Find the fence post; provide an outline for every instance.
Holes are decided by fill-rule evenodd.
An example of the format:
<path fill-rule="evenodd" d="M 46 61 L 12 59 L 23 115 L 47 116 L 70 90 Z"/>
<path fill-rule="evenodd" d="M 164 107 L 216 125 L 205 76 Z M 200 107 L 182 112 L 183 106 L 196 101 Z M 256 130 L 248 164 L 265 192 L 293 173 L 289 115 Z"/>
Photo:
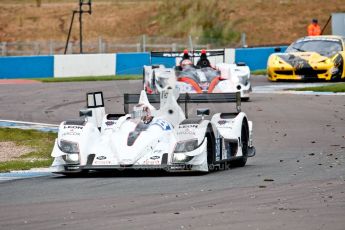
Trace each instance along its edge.
<path fill-rule="evenodd" d="M 54 43 L 51 39 L 49 43 L 50 55 L 54 55 L 54 50 L 55 46 L 54 48 Z"/>
<path fill-rule="evenodd" d="M 35 42 L 34 45 L 35 55 L 39 55 L 40 53 L 40 46 L 39 42 Z"/>
<path fill-rule="evenodd" d="M 241 39 L 242 47 L 246 47 L 244 48 L 248 47 L 246 43 L 246 34 L 244 33 L 241 34 Z"/>
<path fill-rule="evenodd" d="M 189 42 L 190 50 L 193 50 L 193 44 L 192 37 L 193 36 L 189 35 Z"/>
<path fill-rule="evenodd" d="M 145 33 L 142 37 L 142 51 L 145 52 L 146 52 L 146 37 Z"/>
<path fill-rule="evenodd" d="M 6 56 L 6 54 L 7 42 L 2 42 L 2 56 Z"/>
<path fill-rule="evenodd" d="M 70 47 L 70 52 L 69 52 L 70 54 L 73 54 L 73 43 L 72 42 L 70 42 L 69 47 Z M 68 52 L 67 53 L 68 53 Z"/>
<path fill-rule="evenodd" d="M 172 43 L 172 51 L 174 51 L 174 53 L 177 49 L 176 43 Z"/>
<path fill-rule="evenodd" d="M 108 43 L 105 41 L 104 43 L 103 41 L 102 48 L 104 52 L 104 53 L 108 53 Z"/>
<path fill-rule="evenodd" d="M 98 45 L 99 53 L 102 53 L 103 52 L 103 48 L 102 45 L 103 47 L 102 43 L 102 39 L 100 36 L 98 39 Z"/>

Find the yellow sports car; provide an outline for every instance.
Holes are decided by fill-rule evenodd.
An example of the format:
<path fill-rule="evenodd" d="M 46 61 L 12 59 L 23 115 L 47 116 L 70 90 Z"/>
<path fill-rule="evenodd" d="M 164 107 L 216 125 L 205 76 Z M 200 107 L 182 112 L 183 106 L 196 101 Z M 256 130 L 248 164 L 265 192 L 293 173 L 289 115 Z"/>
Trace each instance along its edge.
<path fill-rule="evenodd" d="M 272 81 L 283 80 L 301 80 L 306 81 L 308 80 L 313 81 L 317 80 L 338 81 L 345 80 L 345 71 L 344 67 L 345 53 L 345 37 L 329 35 L 329 36 L 323 35 L 325 36 L 309 36 L 301 38 L 296 41 L 289 46 L 284 53 L 275 53 L 269 56 L 267 67 L 268 80 Z"/>

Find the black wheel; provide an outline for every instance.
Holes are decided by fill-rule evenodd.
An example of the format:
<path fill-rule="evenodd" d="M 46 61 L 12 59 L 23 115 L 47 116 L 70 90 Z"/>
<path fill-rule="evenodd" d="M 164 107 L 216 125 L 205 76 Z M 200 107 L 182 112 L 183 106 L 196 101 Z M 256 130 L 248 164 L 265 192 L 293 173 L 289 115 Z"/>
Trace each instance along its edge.
<path fill-rule="evenodd" d="M 251 99 L 248 97 L 244 97 L 240 99 L 242 100 L 240 101 L 247 102 Z"/>
<path fill-rule="evenodd" d="M 151 81 L 152 86 L 152 90 L 155 90 L 156 88 L 156 82 L 155 71 L 153 71 L 152 78 L 152 83 Z"/>
<path fill-rule="evenodd" d="M 336 81 L 341 81 L 342 73 L 343 73 L 344 63 L 343 57 L 340 54 L 335 58 L 334 62 L 334 66 L 338 68 L 338 72 L 336 74 L 332 75 L 331 80 L 331 81 L 338 82 Z"/>
<path fill-rule="evenodd" d="M 207 142 L 207 161 L 208 167 L 210 172 L 215 170 L 214 162 L 215 158 L 215 138 L 211 127 L 209 127 L 206 134 Z"/>
<path fill-rule="evenodd" d="M 242 167 L 246 164 L 248 156 L 248 150 L 249 134 L 249 130 L 248 123 L 246 119 L 244 119 L 242 123 L 241 134 L 241 138 L 240 142 L 241 142 L 243 156 L 237 159 L 230 162 L 230 166 L 233 167 Z"/>
<path fill-rule="evenodd" d="M 145 79 L 145 68 L 143 68 L 143 75 L 142 73 L 143 77 L 142 81 L 143 83 L 143 88 L 146 92 Z"/>

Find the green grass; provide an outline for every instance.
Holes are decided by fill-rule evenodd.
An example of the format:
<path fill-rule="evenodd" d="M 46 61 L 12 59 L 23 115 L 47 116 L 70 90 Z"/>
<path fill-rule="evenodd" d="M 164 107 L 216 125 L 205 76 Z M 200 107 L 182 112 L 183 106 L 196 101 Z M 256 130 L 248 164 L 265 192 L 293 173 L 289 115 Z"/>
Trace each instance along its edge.
<path fill-rule="evenodd" d="M 72 77 L 52 78 L 36 78 L 32 80 L 35 80 L 46 83 L 65 82 L 72 82 L 91 81 L 102 81 L 121 80 L 138 80 L 142 79 L 142 76 L 140 75 L 113 75 L 109 76 L 90 76 L 76 77 Z"/>
<path fill-rule="evenodd" d="M 14 142 L 18 146 L 24 146 L 34 150 L 30 152 L 6 162 L 0 162 L 0 172 L 7 172 L 13 170 L 23 170 L 33 168 L 45 167 L 49 167 L 52 163 L 52 159 L 50 155 L 53 147 L 55 138 L 57 137 L 57 133 L 47 132 L 42 132 L 34 130 L 26 130 L 11 128 L 0 128 L 0 142 Z"/>
<path fill-rule="evenodd" d="M 233 43 L 237 44 L 240 40 L 241 33 L 234 30 L 232 22 L 233 21 L 224 19 L 228 15 L 225 15 L 217 0 L 198 1 L 190 0 L 186 0 L 182 1 L 162 1 L 158 8 L 159 14 L 153 19 L 158 21 L 162 33 L 170 37 L 185 37 L 192 36 L 195 40 L 194 42 L 205 44 L 211 44 L 216 47 L 221 47 Z"/>
<path fill-rule="evenodd" d="M 261 70 L 257 70 L 251 71 L 252 76 L 253 75 L 266 75 L 267 73 L 266 69 L 259 69 Z"/>
<path fill-rule="evenodd" d="M 307 91 L 324 92 L 345 92 L 345 83 L 338 83 L 340 84 L 335 84 L 324 86 L 314 87 L 310 87 L 294 89 L 294 90 L 299 91 Z"/>

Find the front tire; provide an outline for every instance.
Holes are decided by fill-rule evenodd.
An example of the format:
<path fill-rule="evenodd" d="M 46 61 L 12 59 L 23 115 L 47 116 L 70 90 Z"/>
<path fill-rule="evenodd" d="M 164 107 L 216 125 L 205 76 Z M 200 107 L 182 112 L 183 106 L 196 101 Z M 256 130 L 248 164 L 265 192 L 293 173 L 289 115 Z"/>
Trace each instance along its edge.
<path fill-rule="evenodd" d="M 214 162 L 215 160 L 215 137 L 209 126 L 207 133 L 206 132 L 207 144 L 207 159 L 208 171 L 211 172 L 215 170 Z"/>
<path fill-rule="evenodd" d="M 342 78 L 343 71 L 344 65 L 344 61 L 343 57 L 339 54 L 335 59 L 334 62 L 334 66 L 338 68 L 338 73 L 337 73 L 333 75 L 332 74 L 331 81 L 336 82 L 338 82 L 342 80 L 341 78 Z"/>

